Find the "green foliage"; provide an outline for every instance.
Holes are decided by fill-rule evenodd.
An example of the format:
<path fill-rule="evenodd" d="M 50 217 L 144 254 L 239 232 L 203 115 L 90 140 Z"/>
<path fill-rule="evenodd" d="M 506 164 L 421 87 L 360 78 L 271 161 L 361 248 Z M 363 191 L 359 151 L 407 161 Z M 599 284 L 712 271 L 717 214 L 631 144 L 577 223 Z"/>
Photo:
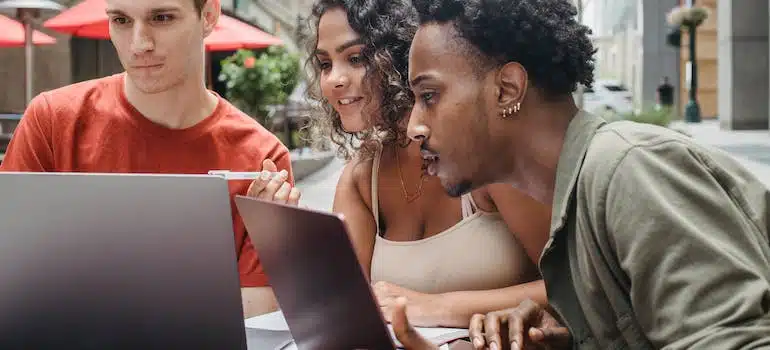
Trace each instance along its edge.
<path fill-rule="evenodd" d="M 298 83 L 300 70 L 299 57 L 280 46 L 272 46 L 258 53 L 250 50 L 239 50 L 221 62 L 222 69 L 218 79 L 226 84 L 226 92 L 225 97 L 237 107 L 257 120 L 264 125 L 267 121 L 269 106 L 284 104 Z"/>
<path fill-rule="evenodd" d="M 672 115 L 673 111 L 669 108 L 665 107 L 644 108 L 640 113 L 632 113 L 621 115 L 619 119 L 622 120 L 627 120 L 642 123 L 652 124 L 661 126 L 668 127 L 672 120 Z"/>

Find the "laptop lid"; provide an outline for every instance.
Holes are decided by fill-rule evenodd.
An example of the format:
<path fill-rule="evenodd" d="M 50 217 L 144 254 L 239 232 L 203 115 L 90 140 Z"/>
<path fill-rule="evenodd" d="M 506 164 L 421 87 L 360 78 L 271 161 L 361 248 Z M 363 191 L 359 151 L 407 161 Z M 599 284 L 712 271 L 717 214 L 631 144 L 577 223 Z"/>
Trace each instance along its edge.
<path fill-rule="evenodd" d="M 50 173 L 0 173 L 0 325 L 0 349 L 246 349 L 246 343 L 235 251 L 230 200 L 226 181 L 218 177 L 187 175 L 94 174 Z"/>
<path fill-rule="evenodd" d="M 235 202 L 259 256 L 298 349 L 394 349 L 395 347 L 372 291 L 358 261 L 341 217 L 331 214 L 263 201 L 243 196 L 236 196 Z"/>

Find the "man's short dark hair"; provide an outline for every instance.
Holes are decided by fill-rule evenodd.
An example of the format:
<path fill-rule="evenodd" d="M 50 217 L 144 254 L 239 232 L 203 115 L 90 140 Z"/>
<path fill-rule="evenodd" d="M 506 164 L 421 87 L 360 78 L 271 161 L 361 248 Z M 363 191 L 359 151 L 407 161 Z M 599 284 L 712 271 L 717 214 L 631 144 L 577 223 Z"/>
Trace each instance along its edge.
<path fill-rule="evenodd" d="M 512 61 L 520 63 L 527 71 L 532 85 L 553 96 L 568 94 L 575 91 L 578 83 L 591 87 L 593 82 L 594 56 L 595 50 L 589 36 L 592 30 L 576 21 L 577 10 L 570 0 L 412 0 L 418 12 L 420 24 L 451 22 L 459 35 L 461 44 L 470 48 L 469 52 L 479 57 L 483 68 L 493 68 Z"/>

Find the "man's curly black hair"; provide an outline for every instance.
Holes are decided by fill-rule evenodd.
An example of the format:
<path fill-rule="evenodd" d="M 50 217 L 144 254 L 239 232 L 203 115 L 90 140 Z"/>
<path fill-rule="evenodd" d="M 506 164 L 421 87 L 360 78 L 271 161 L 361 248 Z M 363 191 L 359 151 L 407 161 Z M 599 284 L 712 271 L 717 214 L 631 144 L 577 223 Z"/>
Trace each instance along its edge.
<path fill-rule="evenodd" d="M 589 37 L 590 29 L 576 21 L 577 10 L 570 0 L 412 0 L 419 16 L 420 24 L 451 22 L 462 40 L 461 44 L 469 47 L 483 62 L 482 68 L 489 69 L 513 61 L 520 63 L 527 71 L 531 84 L 545 92 L 546 96 L 562 96 L 575 92 L 578 82 L 589 87 L 593 84 L 594 56 L 595 50 Z"/>
<path fill-rule="evenodd" d="M 371 156 L 377 146 L 395 144 L 403 146 L 409 143 L 403 120 L 409 117 L 409 112 L 415 100 L 408 85 L 408 51 L 418 26 L 416 11 L 409 0 L 317 0 L 313 6 L 310 20 L 313 33 L 309 38 L 308 51 L 311 55 L 307 62 L 313 67 L 309 96 L 320 103 L 321 107 L 314 116 L 311 131 L 329 136 L 334 144 L 338 146 L 338 151 L 344 158 L 349 159 L 351 150 L 358 152 L 360 156 Z M 361 38 L 364 44 L 362 54 L 367 71 L 362 84 L 367 91 L 379 91 L 379 100 L 369 102 L 379 104 L 379 115 L 371 116 L 370 124 L 377 128 L 355 134 L 351 134 L 343 129 L 339 115 L 322 95 L 318 86 L 320 68 L 313 54 L 317 45 L 317 29 L 321 17 L 327 10 L 341 7 L 347 14 L 347 18 L 351 27 Z M 314 137 L 318 141 L 324 138 Z"/>

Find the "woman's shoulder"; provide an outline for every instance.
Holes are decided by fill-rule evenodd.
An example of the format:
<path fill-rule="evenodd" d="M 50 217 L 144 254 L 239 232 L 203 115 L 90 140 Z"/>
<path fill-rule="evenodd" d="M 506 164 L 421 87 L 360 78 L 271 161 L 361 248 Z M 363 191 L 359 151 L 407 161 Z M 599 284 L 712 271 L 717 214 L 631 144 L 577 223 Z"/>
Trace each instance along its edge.
<path fill-rule="evenodd" d="M 491 213 L 498 212 L 498 209 L 495 204 L 490 194 L 489 186 L 485 186 L 474 190 L 470 193 L 470 195 L 473 201 L 479 209 L 485 212 Z"/>
<path fill-rule="evenodd" d="M 338 188 L 344 186 L 347 188 L 355 188 L 367 204 L 371 199 L 372 176 L 374 160 L 372 157 L 364 156 L 360 154 L 356 154 L 352 158 L 348 160 L 343 169 L 338 182 Z"/>
<path fill-rule="evenodd" d="M 356 153 L 351 159 L 347 160 L 342 172 L 341 178 L 354 183 L 365 182 L 371 182 L 372 167 L 375 160 L 371 157 L 366 157 Z"/>

